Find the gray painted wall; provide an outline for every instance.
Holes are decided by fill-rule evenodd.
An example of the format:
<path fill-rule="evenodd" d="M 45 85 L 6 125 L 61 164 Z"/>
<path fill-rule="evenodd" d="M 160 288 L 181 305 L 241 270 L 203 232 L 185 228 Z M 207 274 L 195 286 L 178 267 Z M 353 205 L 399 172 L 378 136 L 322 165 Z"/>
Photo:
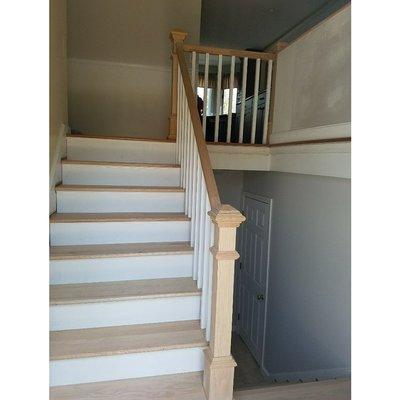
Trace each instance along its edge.
<path fill-rule="evenodd" d="M 270 374 L 282 374 L 290 377 L 290 373 L 309 372 L 310 376 L 323 377 L 342 375 L 350 368 L 350 295 L 351 285 L 350 262 L 350 193 L 351 187 L 350 180 L 317 176 L 271 172 L 245 172 L 243 190 L 268 197 L 273 199 L 272 223 L 267 325 L 267 343 L 265 355 L 265 367 Z"/>
<path fill-rule="evenodd" d="M 246 191 L 273 199 L 269 286 L 265 360 L 264 367 L 273 377 L 288 379 L 326 378 L 347 375 L 350 369 L 350 293 L 351 285 L 350 262 L 350 208 L 351 180 L 309 175 L 268 172 L 215 171 L 217 183 L 222 201 L 239 208 L 242 192 Z"/>

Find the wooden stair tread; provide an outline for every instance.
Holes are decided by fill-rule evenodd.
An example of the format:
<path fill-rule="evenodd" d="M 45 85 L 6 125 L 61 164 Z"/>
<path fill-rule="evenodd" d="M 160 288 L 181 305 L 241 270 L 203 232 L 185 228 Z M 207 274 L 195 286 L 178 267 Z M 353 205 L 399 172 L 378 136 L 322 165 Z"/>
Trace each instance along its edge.
<path fill-rule="evenodd" d="M 202 373 L 199 372 L 159 376 L 112 381 L 54 387 L 50 388 L 50 400 L 148 400 L 152 399 L 167 400 L 206 400 L 202 384 Z"/>
<path fill-rule="evenodd" d="M 134 167 L 147 168 L 145 167 L 152 168 L 180 168 L 180 166 L 176 164 L 141 163 L 121 162 L 99 161 L 72 160 L 67 159 L 63 159 L 61 164 L 72 165 L 84 165 L 97 166 L 120 167 L 131 167 L 136 168 Z"/>
<path fill-rule="evenodd" d="M 128 281 L 99 282 L 93 283 L 66 284 L 50 285 L 50 305 L 58 305 L 115 301 L 131 300 L 149 298 L 158 298 L 188 296 L 195 296 L 200 295 L 201 291 L 197 288 L 192 278 L 168 278 L 164 279 L 156 279 Z"/>
<path fill-rule="evenodd" d="M 145 324 L 141 325 L 132 325 L 58 331 L 54 331 L 50 333 L 50 359 L 55 360 L 123 354 L 200 347 L 206 347 L 207 343 L 205 339 L 198 320 L 190 321 Z"/>
<path fill-rule="evenodd" d="M 88 134 L 70 134 L 66 136 L 68 137 L 66 138 L 75 138 L 94 139 L 115 140 L 139 141 L 150 142 L 172 143 L 175 143 L 175 140 L 166 139 L 158 138 L 143 138 L 139 137 L 123 136 L 116 136 L 104 135 L 92 134 L 94 135 Z"/>
<path fill-rule="evenodd" d="M 78 245 L 54 246 L 50 247 L 50 259 L 53 260 L 89 259 L 96 258 L 107 258 L 156 255 L 185 254 L 189 254 L 193 253 L 193 249 L 188 242 L 152 242 L 150 243 L 134 243 L 112 244 Z"/>
<path fill-rule="evenodd" d="M 147 212 L 149 213 L 137 212 L 118 212 L 114 213 L 55 213 L 51 215 L 50 220 L 51 223 L 72 223 L 95 222 L 111 222 L 154 221 L 190 221 L 189 217 L 183 213 L 155 213 Z"/>
<path fill-rule="evenodd" d="M 55 191 L 71 191 L 110 192 L 184 192 L 184 189 L 180 187 L 174 187 L 152 186 L 125 186 L 103 185 L 70 185 L 60 184 L 55 187 Z"/>

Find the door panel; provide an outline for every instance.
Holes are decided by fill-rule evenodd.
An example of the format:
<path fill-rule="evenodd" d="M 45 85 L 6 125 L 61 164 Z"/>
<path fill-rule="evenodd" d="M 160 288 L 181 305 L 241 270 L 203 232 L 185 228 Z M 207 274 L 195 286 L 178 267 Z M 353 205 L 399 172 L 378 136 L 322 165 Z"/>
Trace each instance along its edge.
<path fill-rule="evenodd" d="M 261 364 L 264 344 L 264 331 L 266 312 L 266 296 L 267 288 L 269 239 L 270 211 L 270 201 L 264 201 L 254 198 L 249 195 L 245 195 L 243 202 L 243 212 L 247 218 L 243 225 L 241 245 L 241 252 L 239 280 L 239 287 L 240 303 L 239 308 L 240 318 L 238 321 L 239 332 L 251 352 L 260 365 Z"/>

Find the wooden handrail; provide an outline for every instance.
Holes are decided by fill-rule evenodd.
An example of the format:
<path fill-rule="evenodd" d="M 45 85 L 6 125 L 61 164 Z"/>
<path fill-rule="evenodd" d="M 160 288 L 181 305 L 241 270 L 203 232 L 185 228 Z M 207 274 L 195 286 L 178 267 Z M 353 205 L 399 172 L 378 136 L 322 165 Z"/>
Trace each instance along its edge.
<path fill-rule="evenodd" d="M 203 135 L 203 131 L 197 107 L 197 102 L 193 90 L 188 68 L 185 57 L 184 47 L 181 43 L 176 43 L 176 51 L 181 72 L 182 78 L 191 118 L 198 151 L 206 185 L 210 203 L 212 209 L 219 209 L 221 205 L 219 194 L 212 167 L 204 136 Z"/>
<path fill-rule="evenodd" d="M 246 57 L 251 59 L 272 60 L 276 60 L 276 54 L 272 52 L 259 52 L 243 50 L 235 49 L 230 49 L 206 46 L 187 44 L 183 44 L 183 50 L 187 52 L 191 52 L 195 51 L 195 52 L 204 54 L 207 53 L 215 55 L 231 56 L 240 57 Z"/>

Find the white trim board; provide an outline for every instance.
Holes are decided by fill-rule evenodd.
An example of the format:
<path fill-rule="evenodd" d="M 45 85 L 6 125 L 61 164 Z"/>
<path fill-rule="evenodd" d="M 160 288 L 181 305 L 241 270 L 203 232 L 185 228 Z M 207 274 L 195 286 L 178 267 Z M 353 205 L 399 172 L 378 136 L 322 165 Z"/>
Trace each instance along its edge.
<path fill-rule="evenodd" d="M 213 169 L 236 170 L 243 170 L 266 171 L 270 171 L 270 150 L 268 147 L 264 146 L 229 145 L 215 145 L 207 142 L 207 149 L 208 149 Z"/>
<path fill-rule="evenodd" d="M 340 138 L 351 137 L 351 122 L 347 122 L 343 123 L 321 126 L 319 126 L 301 129 L 296 129 L 288 131 L 273 132 L 270 137 L 270 143 L 275 144 L 299 141 L 310 140 L 316 140 L 334 138 Z"/>
<path fill-rule="evenodd" d="M 68 61 L 69 64 L 83 64 L 101 67 L 112 68 L 118 67 L 121 68 L 143 69 L 154 70 L 152 71 L 171 72 L 171 66 L 157 65 L 152 65 L 138 64 L 118 62 L 99 60 L 87 59 L 73 58 L 69 58 Z"/>
<path fill-rule="evenodd" d="M 338 142 L 336 143 L 308 144 L 277 147 L 270 148 L 259 146 L 219 145 L 207 144 L 213 169 L 260 171 L 272 171 L 336 177 L 349 179 L 351 176 L 351 142 Z"/>
<path fill-rule="evenodd" d="M 343 143 L 338 143 L 298 145 L 279 147 L 275 147 L 271 148 L 271 171 L 295 173 L 336 177 L 351 179 L 351 145 L 349 142 Z"/>

